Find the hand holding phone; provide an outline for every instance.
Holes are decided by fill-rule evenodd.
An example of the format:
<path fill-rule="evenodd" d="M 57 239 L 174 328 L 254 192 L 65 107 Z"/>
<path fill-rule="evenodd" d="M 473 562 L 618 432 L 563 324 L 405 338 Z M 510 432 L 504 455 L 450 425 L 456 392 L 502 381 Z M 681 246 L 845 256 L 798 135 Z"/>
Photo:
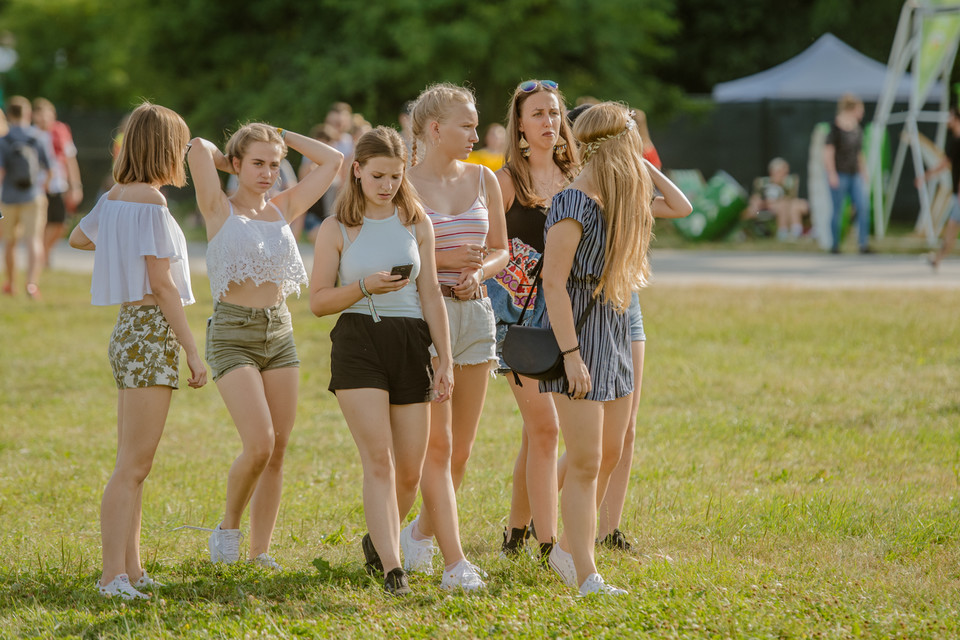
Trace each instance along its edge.
<path fill-rule="evenodd" d="M 390 273 L 393 276 L 400 275 L 402 279 L 408 279 L 412 271 L 413 264 L 407 264 L 403 265 L 398 265 L 393 267 Z"/>

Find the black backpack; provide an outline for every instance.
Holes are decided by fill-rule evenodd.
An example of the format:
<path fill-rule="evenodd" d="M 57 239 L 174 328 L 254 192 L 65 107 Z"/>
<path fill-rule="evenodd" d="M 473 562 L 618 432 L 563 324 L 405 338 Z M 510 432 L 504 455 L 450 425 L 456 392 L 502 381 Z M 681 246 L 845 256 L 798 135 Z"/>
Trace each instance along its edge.
<path fill-rule="evenodd" d="M 8 178 L 15 187 L 22 190 L 30 189 L 37 183 L 40 171 L 39 162 L 39 156 L 36 148 L 31 140 L 8 140 L 9 152 L 5 160 L 5 167 Z"/>

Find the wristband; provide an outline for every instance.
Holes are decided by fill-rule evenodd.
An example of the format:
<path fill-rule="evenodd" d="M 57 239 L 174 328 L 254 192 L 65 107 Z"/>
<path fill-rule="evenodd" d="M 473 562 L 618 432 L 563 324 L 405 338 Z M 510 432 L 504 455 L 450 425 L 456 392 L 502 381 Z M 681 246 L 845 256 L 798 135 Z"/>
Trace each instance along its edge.
<path fill-rule="evenodd" d="M 368 299 L 368 305 L 372 319 L 376 323 L 382 321 L 375 307 L 371 293 L 366 289 L 363 277 L 358 281 L 362 294 Z"/>
<path fill-rule="evenodd" d="M 561 357 L 566 355 L 580 350 L 580 346 L 579 344 L 576 346 L 568 350 L 562 351 L 560 353 Z"/>
<path fill-rule="evenodd" d="M 285 133 L 286 133 L 285 129 L 278 127 L 277 126 L 276 130 L 281 139 L 285 139 Z"/>
<path fill-rule="evenodd" d="M 371 298 L 372 294 L 366 289 L 363 278 L 362 278 L 358 281 L 359 283 L 359 287 L 364 297 Z"/>

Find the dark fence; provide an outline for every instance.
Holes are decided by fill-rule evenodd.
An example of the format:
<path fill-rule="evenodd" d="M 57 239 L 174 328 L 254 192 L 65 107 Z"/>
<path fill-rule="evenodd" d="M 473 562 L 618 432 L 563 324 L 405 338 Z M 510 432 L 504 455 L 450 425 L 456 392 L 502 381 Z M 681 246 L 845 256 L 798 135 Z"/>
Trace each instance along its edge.
<path fill-rule="evenodd" d="M 767 163 L 774 157 L 782 157 L 789 162 L 792 172 L 799 174 L 801 181 L 801 195 L 806 196 L 808 153 L 811 134 L 816 123 L 831 121 L 835 115 L 836 103 L 821 101 L 766 101 L 754 103 L 714 103 L 705 97 L 698 112 L 682 114 L 667 123 L 651 123 L 651 135 L 666 168 L 699 169 L 708 180 L 717 170 L 725 170 L 749 191 L 755 177 L 767 174 Z M 906 223 L 914 223 L 919 209 L 918 195 L 912 184 L 914 172 L 908 156 L 894 203 L 891 220 Z M 887 129 L 892 151 L 903 127 L 891 126 Z M 935 135 L 935 125 L 921 125 L 921 131 L 931 139 Z M 867 103 L 864 123 L 871 121 L 876 104 Z M 899 105 L 893 111 L 905 110 L 907 105 Z"/>
<path fill-rule="evenodd" d="M 810 134 L 817 123 L 830 121 L 835 113 L 835 103 L 820 101 L 767 101 L 756 103 L 714 103 L 705 97 L 697 111 L 679 115 L 667 123 L 651 123 L 651 133 L 666 168 L 699 169 L 708 180 L 717 170 L 724 170 L 749 190 L 755 177 L 766 174 L 769 160 L 778 156 L 785 158 L 801 179 L 801 195 L 805 195 Z M 59 115 L 73 130 L 85 190 L 84 211 L 93 205 L 100 186 L 109 175 L 112 164 L 110 148 L 124 112 L 62 109 Z M 912 185 L 913 169 L 908 158 L 894 205 L 892 217 L 896 222 L 913 223 L 919 207 L 918 195 Z M 892 144 L 900 134 L 900 127 L 889 127 L 888 134 Z M 921 130 L 932 139 L 934 133 L 933 125 L 921 125 Z M 866 123 L 871 120 L 875 105 L 867 104 Z"/>

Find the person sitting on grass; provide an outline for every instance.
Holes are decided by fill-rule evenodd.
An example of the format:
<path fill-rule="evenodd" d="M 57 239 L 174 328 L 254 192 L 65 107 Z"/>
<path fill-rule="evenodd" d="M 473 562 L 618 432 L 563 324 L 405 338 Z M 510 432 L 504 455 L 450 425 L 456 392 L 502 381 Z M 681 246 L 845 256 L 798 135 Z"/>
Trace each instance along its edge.
<path fill-rule="evenodd" d="M 798 197 L 799 183 L 798 177 L 790 172 L 790 166 L 784 158 L 776 157 L 768 165 L 768 176 L 759 177 L 754 182 L 754 192 L 750 198 L 746 214 L 747 218 L 761 219 L 767 211 L 776 221 L 776 236 L 778 241 L 791 241 L 799 239 L 803 233 L 803 217 L 809 214 L 809 205 L 806 200 Z"/>

